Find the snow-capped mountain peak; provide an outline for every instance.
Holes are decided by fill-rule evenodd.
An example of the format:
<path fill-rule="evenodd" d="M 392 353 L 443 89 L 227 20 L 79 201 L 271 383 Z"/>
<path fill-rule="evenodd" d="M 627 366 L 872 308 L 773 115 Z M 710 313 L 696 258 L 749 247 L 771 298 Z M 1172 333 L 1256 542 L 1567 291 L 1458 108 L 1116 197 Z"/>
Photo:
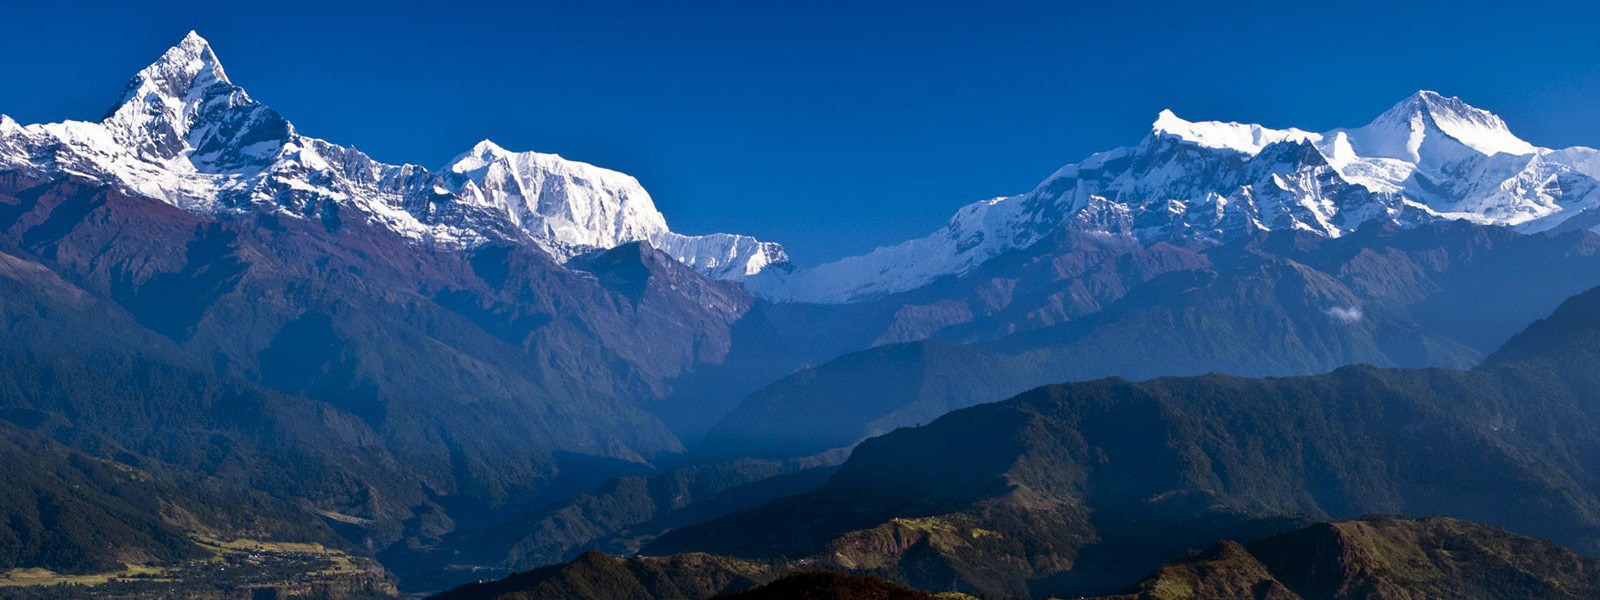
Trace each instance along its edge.
<path fill-rule="evenodd" d="M 613 247 L 627 242 L 652 239 L 669 230 L 652 199 L 635 178 L 622 173 L 546 153 L 509 151 L 486 139 L 442 168 L 448 187 L 468 201 L 500 210 L 518 227 L 551 244 L 551 249 L 565 258 L 589 249 Z"/>
<path fill-rule="evenodd" d="M 1251 155 L 1258 154 L 1266 145 L 1287 141 L 1320 141 L 1321 135 L 1293 128 L 1282 130 L 1273 129 L 1254 124 L 1215 121 L 1193 122 L 1180 118 L 1171 109 L 1163 109 L 1152 126 L 1152 134 L 1159 136 L 1169 136 L 1209 148 L 1229 149 Z"/>
<path fill-rule="evenodd" d="M 531 243 L 564 260 L 580 253 L 646 240 L 684 263 L 718 277 L 741 278 L 787 260 L 779 246 L 736 235 L 686 236 L 672 233 L 650 197 L 633 177 L 552 154 L 511 152 L 486 139 L 436 173 L 415 165 L 385 165 L 352 148 L 299 134 L 289 122 L 231 82 L 208 41 L 192 32 L 133 77 L 118 103 L 99 121 L 20 126 L 8 118 L 0 120 L 0 168 L 88 178 L 195 212 L 267 210 L 306 218 L 352 208 L 335 221 L 355 215 L 422 244 L 460 247 L 492 242 Z"/>
<path fill-rule="evenodd" d="M 167 51 L 157 60 L 137 73 L 129 83 L 121 99 L 101 121 L 114 137 L 148 157 L 163 160 L 174 159 L 189 149 L 209 148 L 218 149 L 231 140 L 208 138 L 223 121 L 249 119 L 272 121 L 270 131 L 251 130 L 255 134 L 265 133 L 260 141 L 279 144 L 287 138 L 286 123 L 275 115 L 228 114 L 241 109 L 246 113 L 270 110 L 253 101 L 243 89 L 233 85 L 207 41 L 191 30 L 180 43 Z"/>
<path fill-rule="evenodd" d="M 996 256 L 1035 244 L 1062 230 L 1075 230 L 1124 238 L 1131 243 L 1174 242 L 1196 244 L 1224 243 L 1262 231 L 1295 230 L 1337 238 L 1373 220 L 1408 226 L 1439 219 L 1461 219 L 1531 231 L 1600 224 L 1600 151 L 1579 147 L 1556 151 L 1538 148 L 1514 135 L 1499 116 L 1434 92 L 1421 90 L 1398 103 L 1365 126 L 1319 133 L 1241 123 L 1184 120 L 1168 109 L 1159 114 L 1148 137 L 1136 145 L 1105 151 L 1059 169 L 1028 193 L 978 202 L 958 210 L 946 226 L 928 236 L 805 269 L 764 274 L 749 281 L 752 288 L 768 298 L 815 302 L 848 302 L 920 287 L 945 276 L 961 275 Z"/>
<path fill-rule="evenodd" d="M 1517 137 L 1500 117 L 1490 112 L 1472 106 L 1455 97 L 1446 97 L 1436 92 L 1422 90 L 1396 104 L 1363 127 L 1347 130 L 1350 143 L 1356 154 L 1371 158 L 1389 158 L 1418 163 L 1458 158 L 1459 146 L 1484 155 L 1500 153 L 1511 155 L 1527 155 L 1537 151 L 1533 145 Z"/>
<path fill-rule="evenodd" d="M 146 103 L 153 99 L 180 109 L 194 99 L 191 92 L 206 89 L 215 85 L 233 86 L 208 41 L 191 30 L 179 43 L 166 51 L 155 61 L 137 73 L 130 82 L 121 99 L 109 114 L 114 114 L 129 104 Z"/>
<path fill-rule="evenodd" d="M 698 270 L 718 278 L 742 279 L 789 260 L 779 245 L 736 234 L 685 235 L 672 232 L 649 194 L 633 176 L 552 154 L 510 151 L 491 141 L 484 139 L 441 169 L 447 189 L 466 202 L 504 214 L 509 221 L 535 239 L 556 257 L 565 259 L 599 248 L 608 248 L 635 241 L 643 241 Z"/>

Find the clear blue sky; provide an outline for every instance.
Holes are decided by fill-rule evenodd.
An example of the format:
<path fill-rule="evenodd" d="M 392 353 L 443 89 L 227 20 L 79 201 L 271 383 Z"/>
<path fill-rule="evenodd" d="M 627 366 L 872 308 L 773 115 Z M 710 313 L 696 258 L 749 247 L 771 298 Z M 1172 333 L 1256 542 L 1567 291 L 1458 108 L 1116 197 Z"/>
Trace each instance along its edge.
<path fill-rule="evenodd" d="M 210 39 L 233 79 L 309 134 L 358 147 L 383 160 L 436 166 L 486 136 L 512 149 L 553 152 L 637 175 L 678 231 L 737 231 L 784 243 L 803 265 L 934 231 L 960 204 L 1024 191 L 1060 166 L 1095 151 L 1137 142 L 1162 107 L 1191 119 L 1241 120 L 1314 129 L 1359 125 L 1419 87 L 1437 90 L 1501 114 L 1521 136 L 1541 146 L 1600 145 L 1600 9 L 1523 2 L 1437 2 L 1400 6 L 1374 2 L 1150 3 L 1133 1 L 984 3 L 866 2 L 541 2 L 455 7 L 402 1 L 362 5 L 327 2 L 10 3 L 0 41 L 0 111 L 25 122 L 98 117 L 116 97 L 129 76 L 193 28 Z"/>

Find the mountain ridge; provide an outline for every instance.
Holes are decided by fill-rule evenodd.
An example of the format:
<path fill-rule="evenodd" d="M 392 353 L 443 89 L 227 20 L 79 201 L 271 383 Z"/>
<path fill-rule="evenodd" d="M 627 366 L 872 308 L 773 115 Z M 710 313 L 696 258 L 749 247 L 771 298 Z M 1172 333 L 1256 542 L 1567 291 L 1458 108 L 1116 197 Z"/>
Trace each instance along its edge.
<path fill-rule="evenodd" d="M 737 234 L 684 235 L 672 231 L 639 182 L 624 174 L 547 154 L 509 151 L 485 139 L 438 169 L 380 163 L 353 149 L 303 135 L 277 112 L 257 102 L 230 80 L 207 41 L 192 32 L 132 79 L 121 99 L 99 123 L 75 121 L 25 126 L 0 117 L 0 163 L 2 167 L 84 176 L 196 211 L 263 205 L 282 214 L 325 218 L 341 205 L 415 242 L 465 248 L 498 242 L 532 244 L 560 260 L 641 240 L 712 277 L 745 281 L 754 294 L 776 302 L 852 303 L 919 287 L 943 277 L 964 275 L 999 254 L 1024 248 L 1063 228 L 1152 242 L 1186 240 L 1220 244 L 1260 231 L 1295 229 L 1338 238 L 1375 219 L 1407 226 L 1446 219 L 1511 226 L 1527 232 L 1600 227 L 1600 152 L 1583 146 L 1557 150 L 1536 147 L 1517 137 L 1499 116 L 1427 89 L 1413 94 L 1362 126 L 1317 132 L 1240 123 L 1189 121 L 1163 109 L 1139 144 L 1101 152 L 1061 168 L 1029 192 L 965 205 L 936 233 L 812 267 L 795 269 L 780 245 Z"/>
<path fill-rule="evenodd" d="M 1253 596 L 1264 600 L 1341 599 L 1366 598 L 1384 600 L 1422 597 L 1476 599 L 1525 598 L 1584 598 L 1600 593 L 1597 561 L 1543 540 L 1524 537 L 1477 523 L 1442 517 L 1415 520 L 1369 515 L 1355 520 L 1324 523 L 1245 543 L 1228 540 L 1165 565 L 1126 593 L 1102 600 L 1221 600 Z"/>
<path fill-rule="evenodd" d="M 1056 171 L 1027 193 L 975 202 L 959 209 L 943 228 L 930 235 L 816 266 L 761 274 L 746 282 L 758 295 L 784 301 L 839 303 L 855 302 L 921 287 L 942 277 L 964 275 L 995 256 L 1030 246 L 1061 228 L 1132 238 L 1143 243 L 1194 241 L 1206 244 L 1225 243 L 1263 231 L 1298 230 L 1339 238 L 1374 220 L 1409 226 L 1441 220 L 1464 220 L 1534 232 L 1556 230 L 1569 222 L 1592 229 L 1600 203 L 1600 151 L 1581 146 L 1558 150 L 1538 148 L 1516 137 L 1499 117 L 1455 98 L 1424 90 L 1405 98 L 1364 126 L 1321 133 L 1241 123 L 1187 121 L 1163 109 L 1139 144 L 1098 153 Z"/>
<path fill-rule="evenodd" d="M 228 78 L 210 43 L 193 31 L 132 78 L 121 98 L 99 122 L 72 121 L 24 126 L 7 117 L 0 119 L 0 167 L 53 175 L 72 175 L 111 185 L 194 212 L 254 210 L 299 217 L 330 218 L 343 206 L 409 240 L 423 244 L 468 249 L 496 242 L 536 246 L 560 260 L 638 240 L 649 242 L 703 273 L 725 279 L 740 279 L 789 260 L 780 246 L 737 234 L 689 236 L 672 232 L 646 191 L 630 176 L 550 154 L 509 152 L 492 143 L 480 143 L 436 172 L 413 164 L 390 165 L 373 160 L 357 150 L 303 135 L 278 112 L 256 101 Z"/>
<path fill-rule="evenodd" d="M 1600 281 L 1600 234 L 1582 231 L 1536 236 L 1462 221 L 1443 221 L 1407 229 L 1374 223 L 1349 235 L 1331 239 L 1306 232 L 1272 232 L 1210 248 L 1106 243 L 1105 238 L 1070 233 L 987 263 L 964 278 L 889 298 L 903 307 L 898 314 L 933 313 L 926 323 L 903 321 L 933 330 L 919 338 L 893 339 L 795 371 L 747 394 L 694 447 L 716 456 L 803 456 L 932 419 L 949 410 L 1002 399 L 1046 383 L 1120 376 L 1133 379 L 1218 372 L 1259 377 L 1314 373 L 1360 362 L 1380 366 L 1470 368 L 1524 327 Z"/>
<path fill-rule="evenodd" d="M 1407 518 L 1382 515 L 1367 515 L 1347 520 L 1318 522 L 1267 536 L 1223 539 L 1161 565 L 1141 581 L 1109 596 L 1072 596 L 1084 600 L 1324 600 L 1444 598 L 1483 600 L 1510 598 L 1585 598 L 1600 593 L 1600 562 L 1544 540 L 1522 536 L 1481 523 L 1446 517 Z M 918 599 L 973 599 L 959 591 L 931 592 L 957 587 L 949 582 L 930 582 L 918 591 L 862 571 L 816 569 L 805 564 L 771 565 L 759 570 L 733 559 L 703 555 L 616 558 L 592 552 L 565 563 L 488 582 L 466 585 L 434 597 L 440 600 L 512 600 L 578 597 L 599 600 L 626 598 L 802 598 L 819 600 Z"/>
<path fill-rule="evenodd" d="M 1600 291 L 1582 292 L 1502 346 L 1512 350 L 1471 370 L 1343 367 L 1321 375 L 1251 378 L 1216 374 L 1131 381 L 1113 378 L 1040 387 L 1003 401 L 956 410 L 920 427 L 904 427 L 862 442 L 822 488 L 667 533 L 642 548 L 645 555 L 693 551 L 749 558 L 782 557 L 882 574 L 925 589 L 944 589 L 953 579 L 996 597 L 1113 594 L 1165 561 L 1220 539 L 1255 539 L 1318 521 L 1377 513 L 1461 518 L 1555 541 L 1589 554 L 1600 548 L 1600 482 L 1594 478 L 1600 413 L 1591 402 L 1597 383 L 1593 342 L 1600 334 Z"/>

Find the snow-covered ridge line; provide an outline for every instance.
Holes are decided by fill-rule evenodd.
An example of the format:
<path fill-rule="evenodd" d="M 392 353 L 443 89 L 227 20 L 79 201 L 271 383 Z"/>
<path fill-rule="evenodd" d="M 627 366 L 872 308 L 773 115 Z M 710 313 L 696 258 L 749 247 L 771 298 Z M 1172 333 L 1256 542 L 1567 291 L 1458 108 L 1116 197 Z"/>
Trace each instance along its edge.
<path fill-rule="evenodd" d="M 195 212 L 268 210 L 310 218 L 341 207 L 353 208 L 369 220 L 419 243 L 457 247 L 502 241 L 539 246 L 561 260 L 594 250 L 642 240 L 700 271 L 719 278 L 741 279 L 788 260 L 780 246 L 737 234 L 689 236 L 672 232 L 647 192 L 631 176 L 550 154 L 510 151 L 483 141 L 436 172 L 419 166 L 382 164 L 353 149 L 302 135 L 287 120 L 231 82 L 207 41 L 193 31 L 133 78 L 117 103 L 99 122 L 72 121 L 23 126 L 0 114 L 0 168 L 88 178 Z"/>
<path fill-rule="evenodd" d="M 1287 141 L 1321 141 L 1322 135 L 1293 128 L 1282 130 L 1270 129 L 1260 125 L 1218 121 L 1190 122 L 1179 117 L 1169 109 L 1163 109 L 1151 128 L 1155 135 L 1170 135 L 1208 148 L 1229 149 L 1248 154 L 1257 154 L 1269 144 Z"/>
<path fill-rule="evenodd" d="M 1137 145 L 1103 152 L 1064 167 L 1025 194 L 976 202 L 959 210 L 941 230 L 922 238 L 806 269 L 767 273 L 746 282 L 758 295 L 777 300 L 832 303 L 856 301 L 920 287 L 942 277 L 963 274 L 999 254 L 1033 245 L 1057 232 L 1069 229 L 1121 236 L 1144 243 L 1165 240 L 1217 244 L 1261 231 L 1294 229 L 1337 238 L 1373 220 L 1408 226 L 1446 218 L 1513 227 L 1525 232 L 1600 227 L 1600 152 L 1583 146 L 1559 150 L 1538 148 L 1514 135 L 1499 116 L 1426 89 L 1409 96 L 1364 126 L 1320 133 L 1231 122 L 1190 122 L 1165 109 L 1156 118 L 1149 135 Z"/>

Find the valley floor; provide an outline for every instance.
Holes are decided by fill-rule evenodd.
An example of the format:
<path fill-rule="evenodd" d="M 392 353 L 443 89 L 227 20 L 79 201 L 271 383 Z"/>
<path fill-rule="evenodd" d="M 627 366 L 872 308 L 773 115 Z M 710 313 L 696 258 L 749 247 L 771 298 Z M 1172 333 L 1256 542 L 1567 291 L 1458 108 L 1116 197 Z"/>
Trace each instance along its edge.
<path fill-rule="evenodd" d="M 22 600 L 67 598 L 80 599 L 142 598 L 233 599 L 299 597 L 350 600 L 394 598 L 399 594 L 380 566 L 373 561 L 315 544 L 198 538 L 194 541 L 211 555 L 165 568 L 130 564 L 124 570 L 86 574 L 60 574 L 44 569 L 14 569 L 0 574 L 0 597 Z"/>

